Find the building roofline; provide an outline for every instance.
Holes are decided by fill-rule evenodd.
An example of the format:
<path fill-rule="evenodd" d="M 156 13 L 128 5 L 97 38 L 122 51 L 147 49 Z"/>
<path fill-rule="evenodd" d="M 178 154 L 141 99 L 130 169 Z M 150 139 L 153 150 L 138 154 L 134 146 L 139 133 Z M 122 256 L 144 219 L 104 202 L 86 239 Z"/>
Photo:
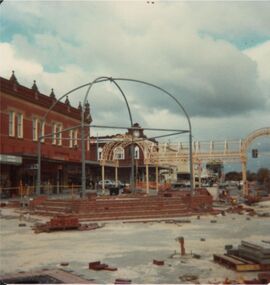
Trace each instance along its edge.
<path fill-rule="evenodd" d="M 28 88 L 18 83 L 19 81 L 9 80 L 0 76 L 0 91 L 9 95 L 19 98 L 36 105 L 49 109 L 55 101 L 55 99 L 49 95 L 48 96 L 35 89 Z M 58 102 L 55 107 L 53 111 L 62 114 L 67 115 L 71 117 L 80 121 L 81 119 L 81 109 L 73 107 L 69 104 L 61 102 Z M 91 115 L 89 121 L 85 123 L 91 123 Z"/>

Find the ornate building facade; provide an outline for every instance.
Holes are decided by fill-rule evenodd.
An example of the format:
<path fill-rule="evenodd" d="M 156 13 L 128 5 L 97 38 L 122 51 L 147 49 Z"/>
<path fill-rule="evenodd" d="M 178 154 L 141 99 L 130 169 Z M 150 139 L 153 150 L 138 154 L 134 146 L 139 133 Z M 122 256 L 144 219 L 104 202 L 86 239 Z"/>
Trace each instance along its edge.
<path fill-rule="evenodd" d="M 57 100 L 54 93 L 53 88 L 50 95 L 45 95 L 40 92 L 35 81 L 31 89 L 19 84 L 14 72 L 9 80 L 0 76 L 0 103 L 1 107 L 0 116 L 0 146 L 1 188 L 10 188 L 10 193 L 17 194 L 19 185 L 27 185 L 31 187 L 33 192 L 36 181 L 37 171 L 37 153 L 38 139 L 42 136 L 47 136 L 41 138 L 41 185 L 50 185 L 52 191 L 56 192 L 61 191 L 61 188 L 69 183 L 79 183 L 79 179 L 81 155 L 80 123 L 81 121 L 81 104 L 76 108 L 71 106 L 68 97 L 64 103 L 58 102 L 44 121 L 44 116 L 48 110 Z M 90 159 L 90 139 L 89 128 L 85 128 L 86 159 Z M 91 124 L 90 106 L 87 102 L 85 109 L 86 123 Z"/>

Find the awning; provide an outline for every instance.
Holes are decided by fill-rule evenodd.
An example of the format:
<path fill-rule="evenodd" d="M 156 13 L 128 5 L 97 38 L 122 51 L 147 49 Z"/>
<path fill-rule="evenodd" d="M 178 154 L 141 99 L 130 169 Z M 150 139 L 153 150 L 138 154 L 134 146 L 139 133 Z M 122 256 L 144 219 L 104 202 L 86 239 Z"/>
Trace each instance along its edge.
<path fill-rule="evenodd" d="M 0 154 L 0 163 L 7 164 L 19 165 L 22 164 L 22 157 L 18 156 L 8 155 Z"/>

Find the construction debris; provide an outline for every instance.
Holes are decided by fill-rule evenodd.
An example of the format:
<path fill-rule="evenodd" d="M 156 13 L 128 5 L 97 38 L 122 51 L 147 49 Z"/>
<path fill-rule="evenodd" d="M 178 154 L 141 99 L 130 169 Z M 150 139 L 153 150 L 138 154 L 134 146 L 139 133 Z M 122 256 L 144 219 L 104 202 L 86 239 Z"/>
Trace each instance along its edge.
<path fill-rule="evenodd" d="M 131 284 L 132 280 L 128 279 L 116 279 L 114 283 L 115 284 Z"/>
<path fill-rule="evenodd" d="M 264 213 L 259 213 L 257 214 L 259 218 L 260 217 L 270 217 L 270 213 L 266 212 Z"/>
<path fill-rule="evenodd" d="M 72 273 L 59 269 L 53 269 L 51 270 L 47 269 L 43 269 L 38 271 L 22 272 L 12 274 L 8 274 L 0 277 L 0 283 L 3 284 L 92 284 L 92 282 Z"/>
<path fill-rule="evenodd" d="M 71 215 L 57 215 L 59 216 L 52 217 L 50 221 L 44 224 L 36 224 L 33 228 L 34 232 L 36 233 L 49 232 L 55 231 L 74 230 L 78 230 L 82 231 L 91 230 L 97 229 L 102 227 L 105 225 L 101 225 L 101 226 L 97 223 L 83 224 L 79 223 L 79 219 L 78 218 Z"/>
<path fill-rule="evenodd" d="M 177 219 L 172 219 L 174 220 L 165 220 L 165 223 L 176 223 L 174 224 L 179 223 L 191 223 L 191 220 L 185 219 L 179 219 L 181 220 Z"/>
<path fill-rule="evenodd" d="M 188 281 L 186 282 L 194 281 L 198 280 L 198 276 L 196 275 L 186 274 L 181 276 L 180 275 L 179 279 L 184 282 Z"/>
<path fill-rule="evenodd" d="M 163 266 L 164 265 L 164 261 L 159 260 L 155 260 L 154 258 L 153 263 L 154 264 L 159 266 Z"/>
<path fill-rule="evenodd" d="M 269 264 L 270 266 L 270 245 L 267 244 L 263 242 L 254 242 L 242 241 L 238 248 L 239 254 L 239 256 L 252 260 L 261 264 Z"/>
<path fill-rule="evenodd" d="M 257 278 L 249 279 L 245 279 L 242 277 L 239 278 L 239 280 L 230 280 L 229 278 L 225 278 L 225 280 L 221 282 L 215 283 L 214 284 L 265 284 L 269 284 L 270 280 L 270 273 L 268 272 L 261 272 L 263 273 L 258 273 L 258 274 Z M 213 284 L 214 283 L 213 282 L 209 282 L 209 284 Z"/>
<path fill-rule="evenodd" d="M 260 201 L 261 201 L 261 197 L 259 196 L 255 196 L 249 195 L 245 197 L 245 203 L 248 205 L 252 205 Z"/>
<path fill-rule="evenodd" d="M 251 216 L 254 216 L 256 213 L 254 209 L 252 208 L 245 207 L 242 205 L 238 205 L 231 207 L 226 210 L 226 212 L 231 213 L 235 213 L 241 215 L 245 213 L 246 213 Z"/>
<path fill-rule="evenodd" d="M 111 267 L 107 264 L 99 262 L 101 261 L 96 261 L 94 262 L 90 262 L 89 265 L 89 269 L 91 269 L 97 271 L 103 270 L 112 271 L 117 271 L 117 268 L 115 267 Z"/>
<path fill-rule="evenodd" d="M 236 249 L 226 246 L 227 253 L 223 255 L 218 255 L 214 254 L 214 261 L 231 269 L 238 271 L 259 271 L 270 270 L 270 245 L 262 241 L 253 242 L 247 241 L 242 241 L 240 245 Z"/>

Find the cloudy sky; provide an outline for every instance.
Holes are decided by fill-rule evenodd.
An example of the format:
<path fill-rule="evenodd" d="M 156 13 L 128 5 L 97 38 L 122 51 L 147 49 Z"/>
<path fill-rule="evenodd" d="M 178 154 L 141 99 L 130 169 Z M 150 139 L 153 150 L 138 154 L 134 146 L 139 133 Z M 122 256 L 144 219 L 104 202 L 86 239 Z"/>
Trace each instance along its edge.
<path fill-rule="evenodd" d="M 152 4 L 144 1 L 20 1 L 5 0 L 0 7 L 1 18 L 0 35 L 0 75 L 9 78 L 14 69 L 19 83 L 31 88 L 34 78 L 42 94 L 49 94 L 52 87 L 58 97 L 71 89 L 91 81 L 100 76 L 124 77 L 148 81 L 165 89 L 179 99 L 190 116 L 195 140 L 228 139 L 238 139 L 243 138 L 254 130 L 270 125 L 270 2 L 220 2 L 196 2 L 156 1 Z M 129 101 L 134 120 L 145 127 L 177 128 L 184 129 L 188 127 L 186 119 L 171 99 L 160 92 L 148 87 L 128 82 L 119 82 Z M 95 85 L 89 99 L 95 124 L 129 125 L 128 114 L 123 100 L 114 85 L 110 82 Z M 70 100 L 76 107 L 81 102 L 86 89 L 71 95 Z M 267 149 L 270 138 L 254 142 L 257 148 Z M 270 156 L 261 163 L 270 167 Z"/>

